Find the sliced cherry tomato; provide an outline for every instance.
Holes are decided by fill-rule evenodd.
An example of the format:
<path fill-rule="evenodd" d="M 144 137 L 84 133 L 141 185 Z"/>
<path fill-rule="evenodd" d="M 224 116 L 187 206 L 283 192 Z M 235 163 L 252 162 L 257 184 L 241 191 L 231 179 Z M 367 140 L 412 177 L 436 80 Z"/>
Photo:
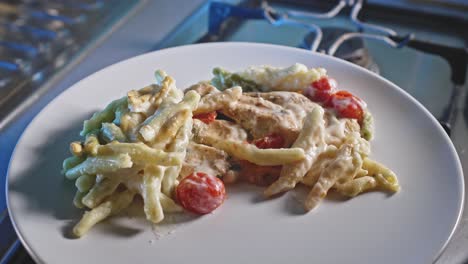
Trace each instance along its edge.
<path fill-rule="evenodd" d="M 327 77 L 323 77 L 313 82 L 312 83 L 312 87 L 313 87 L 319 90 L 331 90 L 334 88 L 331 80 Z"/>
<path fill-rule="evenodd" d="M 361 121 L 363 117 L 364 111 L 363 109 L 365 105 L 361 99 L 346 91 L 339 91 L 333 94 L 332 94 L 330 99 L 327 103 L 327 106 L 334 108 L 340 117 L 356 119 Z"/>
<path fill-rule="evenodd" d="M 276 134 L 272 134 L 256 140 L 252 142 L 257 146 L 257 147 L 261 149 L 276 148 L 280 148 L 284 147 L 284 138 L 281 136 Z"/>
<path fill-rule="evenodd" d="M 186 210 L 199 214 L 206 214 L 211 212 L 220 206 L 224 201 L 226 197 L 225 187 L 222 181 L 216 177 L 205 174 L 206 173 L 196 172 L 198 173 L 193 173 L 183 179 L 179 184 L 176 190 L 176 195 L 179 202 Z"/>
<path fill-rule="evenodd" d="M 215 111 L 212 112 L 199 114 L 193 116 L 194 119 L 198 119 L 207 124 L 211 123 L 212 122 L 216 119 L 217 115 L 217 112 Z"/>
<path fill-rule="evenodd" d="M 309 87 L 305 92 L 306 97 L 315 102 L 324 102 L 328 101 L 332 93 L 332 92 L 328 90 L 322 91 L 323 90 L 318 90 L 312 87 Z"/>
<path fill-rule="evenodd" d="M 323 77 L 318 80 L 313 82 L 312 83 L 307 89 L 306 88 L 305 94 L 307 97 L 313 101 L 318 102 L 327 102 L 330 98 L 331 95 L 336 87 L 336 81 L 327 77 Z"/>

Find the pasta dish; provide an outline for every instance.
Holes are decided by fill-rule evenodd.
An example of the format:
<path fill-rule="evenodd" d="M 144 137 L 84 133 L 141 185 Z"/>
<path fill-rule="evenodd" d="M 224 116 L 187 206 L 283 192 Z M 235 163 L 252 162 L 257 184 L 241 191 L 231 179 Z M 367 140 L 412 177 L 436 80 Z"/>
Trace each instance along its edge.
<path fill-rule="evenodd" d="M 183 91 L 177 88 L 174 79 L 161 70 L 155 71 L 155 82 L 141 89 L 129 91 L 126 96 L 114 101 L 85 121 L 80 135 L 84 139 L 70 143 L 71 156 L 63 161 L 63 172 L 66 178 L 75 182 L 76 190 L 73 205 L 87 210 L 73 229 L 74 236 L 81 237 L 97 223 L 127 208 L 136 197 L 141 197 L 146 218 L 153 223 L 162 222 L 165 214 L 189 212 L 203 214 L 213 211 L 223 203 L 226 196 L 225 185 L 243 180 L 264 187 L 264 196 L 268 198 L 293 189 L 301 183 L 310 189 L 303 206 L 307 212 L 318 206 L 331 190 L 350 198 L 370 190 L 397 192 L 400 188 L 395 174 L 385 166 L 370 158 L 370 142 L 373 136 L 373 119 L 364 101 L 347 91 L 338 90 L 337 83 L 321 68 L 308 68 L 300 63 L 284 68 L 261 66 L 251 67 L 239 72 L 232 72 L 219 68 L 213 69 L 213 79 L 195 84 Z"/>

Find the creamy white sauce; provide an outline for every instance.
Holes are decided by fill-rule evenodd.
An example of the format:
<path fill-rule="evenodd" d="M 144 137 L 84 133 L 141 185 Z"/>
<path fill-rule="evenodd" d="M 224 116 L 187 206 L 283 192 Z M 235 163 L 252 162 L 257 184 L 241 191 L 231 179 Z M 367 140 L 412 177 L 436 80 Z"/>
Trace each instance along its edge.
<path fill-rule="evenodd" d="M 242 95 L 242 91 L 241 87 L 238 86 L 227 89 L 220 93 L 212 93 L 202 97 L 194 113 L 204 113 L 213 111 L 217 110 L 221 108 L 225 105 L 237 102 Z"/>
<path fill-rule="evenodd" d="M 138 193 L 141 194 L 143 193 L 143 175 L 141 174 L 136 174 L 130 175 L 130 174 L 125 177 L 121 177 L 122 184 L 124 184 L 128 189 Z"/>
<path fill-rule="evenodd" d="M 304 125 L 301 132 L 292 147 L 302 148 L 305 152 L 305 156 L 304 160 L 291 164 L 284 165 L 280 175 L 280 181 L 282 178 L 286 179 L 288 178 L 298 180 L 302 179 L 309 170 L 317 158 L 319 154 L 325 150 L 326 146 L 324 138 L 325 134 L 324 127 L 324 111 L 322 107 L 316 107 L 309 113 L 304 121 Z M 295 185 L 295 182 L 291 184 Z"/>
<path fill-rule="evenodd" d="M 326 122 L 327 124 L 325 130 L 325 140 L 328 144 L 337 145 L 345 138 L 346 134 L 345 135 L 346 125 L 346 119 L 338 119 L 333 112 L 329 111 L 327 111 L 323 118 L 326 118 Z"/>
<path fill-rule="evenodd" d="M 207 159 L 202 159 L 200 163 L 195 167 L 194 168 L 194 172 L 201 172 L 205 173 L 209 175 L 215 176 L 219 173 L 217 171 L 212 168 L 215 167 L 211 164 L 214 162 Z M 185 174 L 184 176 L 186 176 Z"/>
<path fill-rule="evenodd" d="M 242 141 L 246 140 L 248 136 L 246 131 L 243 128 L 236 124 L 230 124 L 226 122 L 224 125 L 228 133 L 222 133 L 222 135 L 221 135 L 224 139 L 233 140 L 237 140 Z"/>
<path fill-rule="evenodd" d="M 236 73 L 246 79 L 251 80 L 264 87 L 268 87 L 272 90 L 293 91 L 302 90 L 309 86 L 314 81 L 319 79 L 323 76 L 326 76 L 326 70 L 322 68 L 313 68 L 309 69 L 307 66 L 298 63 L 286 68 L 279 68 L 268 66 L 264 66 L 250 67 L 244 71 Z"/>
<path fill-rule="evenodd" d="M 274 96 L 276 97 L 280 97 L 283 102 L 285 102 L 280 105 L 284 108 L 292 115 L 294 116 L 297 121 L 297 126 L 301 128 L 303 120 L 307 114 L 307 113 L 311 112 L 313 108 L 321 106 L 311 101 L 307 103 L 307 105 L 298 104 L 291 99 L 295 95 L 290 92 L 275 92 Z"/>
<path fill-rule="evenodd" d="M 332 99 L 333 104 L 336 108 L 340 109 L 344 109 L 345 108 L 352 103 L 353 103 L 353 100 L 350 98 L 339 98 L 341 99 L 337 100 Z"/>
<path fill-rule="evenodd" d="M 367 108 L 367 104 L 364 101 L 357 97 L 355 97 L 355 100 L 349 97 L 345 97 L 347 98 L 341 98 L 338 100 L 333 100 L 333 104 L 338 108 L 344 109 L 345 108 L 349 105 L 354 103 L 355 102 L 360 106 L 362 110 L 365 110 Z"/>
<path fill-rule="evenodd" d="M 280 105 L 292 116 L 294 116 L 295 121 L 295 127 L 302 130 L 303 121 L 307 114 L 311 112 L 313 108 L 318 107 L 324 109 L 325 129 L 325 142 L 328 144 L 337 145 L 345 138 L 346 126 L 347 119 L 342 118 L 338 118 L 333 110 L 325 109 L 320 105 L 314 102 L 310 101 L 305 104 L 301 104 L 294 102 L 291 98 L 295 95 L 290 92 L 275 92 L 273 96 L 280 99 L 283 103 Z"/>

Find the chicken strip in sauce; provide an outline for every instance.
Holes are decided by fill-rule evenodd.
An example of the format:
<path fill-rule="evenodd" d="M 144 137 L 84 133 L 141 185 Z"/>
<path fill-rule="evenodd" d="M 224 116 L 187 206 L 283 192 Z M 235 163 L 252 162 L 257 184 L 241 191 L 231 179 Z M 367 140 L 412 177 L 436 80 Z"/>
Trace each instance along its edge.
<path fill-rule="evenodd" d="M 231 165 L 228 161 L 228 157 L 227 153 L 219 149 L 209 146 L 192 142 L 191 141 L 187 148 L 186 158 L 183 163 L 179 178 L 182 178 L 194 172 L 203 172 L 210 175 L 219 176 L 223 176 L 230 169 Z"/>
<path fill-rule="evenodd" d="M 251 134 L 253 139 L 262 138 L 269 135 L 274 134 L 280 135 L 285 141 L 285 147 L 289 147 L 297 138 L 302 128 L 304 117 L 314 108 L 319 106 L 304 96 L 298 93 L 286 92 L 269 92 L 267 93 L 243 93 L 237 101 L 230 102 L 229 104 L 219 104 L 217 111 L 230 118 Z M 339 119 L 330 111 L 326 111 L 325 116 L 325 124 L 327 131 L 327 136 L 326 140 L 327 144 L 339 145 L 346 136 L 348 134 L 354 131 L 359 131 L 360 127 L 356 120 L 352 119 Z M 208 105 L 210 100 L 205 100 Z"/>
<path fill-rule="evenodd" d="M 224 120 L 215 120 L 211 123 L 207 124 L 197 119 L 194 119 L 192 131 L 193 133 L 193 140 L 198 143 L 207 144 L 205 140 L 207 138 L 213 138 L 221 140 L 225 140 L 227 139 L 239 141 L 247 141 L 248 135 L 246 131 L 239 125 L 233 122 L 228 121 Z"/>

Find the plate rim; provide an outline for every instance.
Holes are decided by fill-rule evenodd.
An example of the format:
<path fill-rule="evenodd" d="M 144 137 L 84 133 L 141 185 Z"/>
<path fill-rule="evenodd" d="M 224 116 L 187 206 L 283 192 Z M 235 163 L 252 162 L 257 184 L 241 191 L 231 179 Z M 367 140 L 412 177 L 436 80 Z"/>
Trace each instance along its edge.
<path fill-rule="evenodd" d="M 12 164 L 18 148 L 23 139 L 24 135 L 41 114 L 46 111 L 52 104 L 79 84 L 88 81 L 103 71 L 107 70 L 140 58 L 154 54 L 159 54 L 175 52 L 179 50 L 211 46 L 215 48 L 217 46 L 244 46 L 247 48 L 254 46 L 259 47 L 265 47 L 284 50 L 294 52 L 302 52 L 308 56 L 311 55 L 321 57 L 346 65 L 373 77 L 388 85 L 407 98 L 429 117 L 432 123 L 436 126 L 455 158 L 456 165 L 455 169 L 460 177 L 461 183 L 458 187 L 461 198 L 457 202 L 458 213 L 455 222 L 451 228 L 451 230 L 442 246 L 432 259 L 433 263 L 437 261 L 445 250 L 452 239 L 454 234 L 458 227 L 464 211 L 465 197 L 465 182 L 462 164 L 458 153 L 452 141 L 437 120 L 424 105 L 403 89 L 389 80 L 369 70 L 356 65 L 350 62 L 325 54 L 317 52 L 312 52 L 308 50 L 299 48 L 275 44 L 237 41 L 219 42 L 189 44 L 167 48 L 148 52 L 121 60 L 104 67 L 88 75 L 74 83 L 58 94 L 43 107 L 31 120 L 22 132 L 15 145 L 8 162 L 5 185 L 6 204 L 10 220 L 17 236 L 23 246 L 36 263 L 45 263 L 33 249 L 29 245 L 26 238 L 18 227 L 16 223 L 15 217 L 10 205 L 10 194 L 9 190 L 10 182 L 10 172 Z"/>

